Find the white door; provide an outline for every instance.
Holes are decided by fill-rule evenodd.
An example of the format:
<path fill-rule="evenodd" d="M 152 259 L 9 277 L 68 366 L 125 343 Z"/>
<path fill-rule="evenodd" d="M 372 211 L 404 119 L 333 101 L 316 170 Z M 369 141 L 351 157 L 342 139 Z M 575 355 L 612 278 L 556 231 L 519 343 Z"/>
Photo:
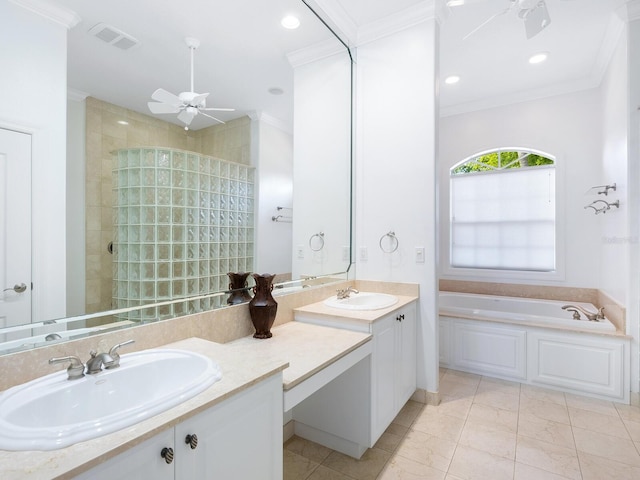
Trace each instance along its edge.
<path fill-rule="evenodd" d="M 31 135 L 0 128 L 0 290 L 0 327 L 12 326 L 31 322 Z M 0 334 L 0 341 L 10 338 Z"/>

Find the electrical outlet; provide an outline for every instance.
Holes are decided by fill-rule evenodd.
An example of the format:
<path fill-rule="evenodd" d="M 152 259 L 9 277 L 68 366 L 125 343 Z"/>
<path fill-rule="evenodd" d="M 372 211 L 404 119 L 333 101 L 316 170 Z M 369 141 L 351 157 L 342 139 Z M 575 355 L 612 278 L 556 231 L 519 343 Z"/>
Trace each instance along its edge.
<path fill-rule="evenodd" d="M 303 245 L 298 245 L 296 250 L 297 252 L 297 258 L 299 259 L 303 259 L 305 258 L 304 247 Z"/>
<path fill-rule="evenodd" d="M 418 263 L 424 263 L 425 261 L 425 248 L 423 247 L 416 247 L 415 250 L 415 262 Z"/>
<path fill-rule="evenodd" d="M 346 261 L 345 262 L 350 260 L 350 247 L 348 246 L 343 246 L 342 249 L 342 261 Z"/>
<path fill-rule="evenodd" d="M 359 249 L 359 260 L 364 262 L 368 261 L 368 250 L 366 246 L 361 246 Z"/>

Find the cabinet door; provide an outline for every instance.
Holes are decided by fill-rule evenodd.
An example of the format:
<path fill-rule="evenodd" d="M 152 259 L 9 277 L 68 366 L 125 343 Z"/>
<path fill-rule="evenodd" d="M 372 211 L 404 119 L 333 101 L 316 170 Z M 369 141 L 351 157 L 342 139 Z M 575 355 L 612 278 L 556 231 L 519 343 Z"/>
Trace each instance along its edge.
<path fill-rule="evenodd" d="M 394 313 L 375 322 L 373 326 L 372 381 L 372 415 L 371 444 L 375 443 L 396 415 L 395 409 L 396 397 L 394 385 L 396 372 L 396 322 Z"/>
<path fill-rule="evenodd" d="M 416 389 L 417 380 L 416 341 L 416 322 L 415 307 L 407 307 L 396 314 L 397 319 L 396 324 L 396 405 L 395 409 L 397 414 L 411 396 L 412 396 Z"/>
<path fill-rule="evenodd" d="M 174 476 L 174 462 L 169 464 L 161 457 L 161 453 L 164 448 L 173 448 L 174 438 L 174 429 L 168 429 L 104 463 L 76 477 L 75 480 L 99 480 L 134 479 L 172 480 Z"/>
<path fill-rule="evenodd" d="M 182 423 L 175 427 L 176 461 L 176 480 L 211 479 L 235 479 L 272 480 L 281 479 L 283 474 L 282 465 L 282 424 L 282 375 L 275 375 L 261 383 L 236 395 L 230 399 Z M 196 434 L 199 442 L 194 450 L 186 442 L 186 436 Z"/>

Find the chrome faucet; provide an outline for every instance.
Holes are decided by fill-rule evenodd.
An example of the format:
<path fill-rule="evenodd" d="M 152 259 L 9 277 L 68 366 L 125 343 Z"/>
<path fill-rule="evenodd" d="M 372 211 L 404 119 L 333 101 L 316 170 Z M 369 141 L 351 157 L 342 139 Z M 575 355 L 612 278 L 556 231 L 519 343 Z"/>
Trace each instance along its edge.
<path fill-rule="evenodd" d="M 101 372 L 103 365 L 105 369 L 111 369 L 119 367 L 120 363 L 120 356 L 117 351 L 120 347 L 134 343 L 134 340 L 129 340 L 112 346 L 108 353 L 102 353 L 98 354 L 94 349 L 90 353 L 91 357 L 86 364 L 88 374 L 95 374 Z"/>
<path fill-rule="evenodd" d="M 343 289 L 339 289 L 335 292 L 337 292 L 337 299 L 345 299 L 350 297 L 350 293 L 354 293 L 358 295 L 359 291 L 351 286 L 347 287 L 349 288 Z"/>
<path fill-rule="evenodd" d="M 103 365 L 107 368 L 110 368 L 115 362 L 112 356 L 107 353 L 102 353 L 98 354 L 94 349 L 90 353 L 91 357 L 86 364 L 86 373 L 91 375 L 99 373 L 102 369 Z"/>
<path fill-rule="evenodd" d="M 84 377 L 85 366 L 82 362 L 79 357 L 75 356 L 68 356 L 64 357 L 54 358 L 49 359 L 49 364 L 54 364 L 66 362 L 71 362 L 67 370 L 68 376 L 68 380 L 73 380 L 78 379 Z"/>
<path fill-rule="evenodd" d="M 106 366 L 107 369 L 111 369 L 119 367 L 120 363 L 120 356 L 117 351 L 118 349 L 122 347 L 130 344 L 135 343 L 135 340 L 129 340 L 115 345 L 109 350 L 109 354 L 113 360 L 112 364 Z"/>
<path fill-rule="evenodd" d="M 569 311 L 574 311 L 574 320 L 576 317 L 576 311 L 583 313 L 589 321 L 599 321 L 606 318 L 603 313 L 604 307 L 599 308 L 595 313 L 587 310 L 580 306 L 574 305 L 566 305 L 561 308 Z"/>
<path fill-rule="evenodd" d="M 567 306 L 563 306 L 562 309 L 572 312 L 573 312 L 573 319 L 576 320 L 580 320 L 581 318 L 579 311 L 576 308 L 569 305 L 565 305 Z"/>

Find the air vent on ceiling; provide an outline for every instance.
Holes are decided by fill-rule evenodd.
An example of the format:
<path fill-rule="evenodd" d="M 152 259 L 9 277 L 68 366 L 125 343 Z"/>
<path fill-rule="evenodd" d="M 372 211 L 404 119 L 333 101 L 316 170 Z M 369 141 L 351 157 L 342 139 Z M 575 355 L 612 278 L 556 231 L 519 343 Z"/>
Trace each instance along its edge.
<path fill-rule="evenodd" d="M 107 43 L 123 50 L 128 50 L 140 44 L 138 40 L 131 36 L 114 27 L 104 23 L 100 23 L 91 28 L 88 33 L 102 40 Z"/>

